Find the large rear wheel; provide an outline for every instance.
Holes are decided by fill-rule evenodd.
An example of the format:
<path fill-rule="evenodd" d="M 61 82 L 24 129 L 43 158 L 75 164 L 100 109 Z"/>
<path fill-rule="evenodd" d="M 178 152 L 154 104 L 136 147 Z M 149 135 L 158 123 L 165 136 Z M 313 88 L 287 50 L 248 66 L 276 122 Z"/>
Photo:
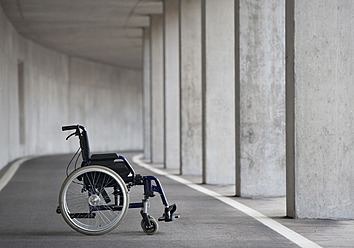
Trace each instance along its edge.
<path fill-rule="evenodd" d="M 112 230 L 118 226 L 124 217 L 129 207 L 129 197 L 127 188 L 123 179 L 115 172 L 109 168 L 97 165 L 90 165 L 78 169 L 74 171 L 67 177 L 62 186 L 59 196 L 59 205 L 62 216 L 69 226 L 81 233 L 89 235 L 98 235 L 106 233 Z"/>

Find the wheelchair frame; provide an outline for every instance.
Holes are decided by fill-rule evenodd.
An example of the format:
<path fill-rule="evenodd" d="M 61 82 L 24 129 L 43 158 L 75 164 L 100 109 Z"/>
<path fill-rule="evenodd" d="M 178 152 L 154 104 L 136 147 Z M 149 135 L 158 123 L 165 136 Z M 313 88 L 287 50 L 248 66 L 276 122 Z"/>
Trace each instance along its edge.
<path fill-rule="evenodd" d="M 62 131 L 76 130 L 66 138 L 67 140 L 73 136 L 78 136 L 82 155 L 82 160 L 81 167 L 73 171 L 64 182 L 59 197 L 59 206 L 57 209 L 57 213 L 62 215 L 66 222 L 75 230 L 88 235 L 96 235 L 105 233 L 114 229 L 124 217 L 126 210 L 124 207 L 131 208 L 141 208 L 140 213 L 142 217 L 141 225 L 144 232 L 149 235 L 155 234 L 158 229 L 158 222 L 147 212 L 150 205 L 149 198 L 154 197 L 156 192 L 160 195 L 162 203 L 164 206 L 164 211 L 162 215 L 158 220 L 168 222 L 172 221 L 179 217 L 175 212 L 177 208 L 175 204 L 169 205 L 160 181 L 154 176 L 144 176 L 135 173 L 133 168 L 125 157 L 112 153 L 90 155 L 90 150 L 87 132 L 85 128 L 81 125 L 62 126 Z M 89 204 L 89 212 L 80 213 L 71 213 L 66 205 L 66 194 L 69 194 L 68 189 L 70 183 L 74 183 L 75 179 L 75 186 L 81 185 L 81 193 L 87 192 L 87 197 Z M 82 218 L 96 218 L 95 212 L 106 211 L 123 211 L 122 216 L 113 224 L 109 223 L 108 228 L 98 231 L 91 229 L 85 224 L 76 224 L 76 220 Z M 119 197 L 123 197 L 127 196 L 126 202 L 130 202 L 128 194 L 133 186 L 143 186 L 144 190 L 142 202 L 129 203 L 127 206 L 122 206 Z M 95 186 L 90 182 L 94 172 L 96 181 L 103 180 L 99 177 L 109 178 L 112 185 Z M 107 194 L 105 189 L 109 187 L 113 188 L 114 204 L 108 204 L 111 200 Z M 97 205 L 101 201 L 106 203 L 103 205 Z M 86 180 L 79 178 L 84 176 Z M 104 222 L 109 222 L 106 218 Z M 96 172 L 99 173 L 97 178 Z M 91 169 L 86 170 L 82 168 Z M 124 182 L 125 186 L 121 182 Z"/>

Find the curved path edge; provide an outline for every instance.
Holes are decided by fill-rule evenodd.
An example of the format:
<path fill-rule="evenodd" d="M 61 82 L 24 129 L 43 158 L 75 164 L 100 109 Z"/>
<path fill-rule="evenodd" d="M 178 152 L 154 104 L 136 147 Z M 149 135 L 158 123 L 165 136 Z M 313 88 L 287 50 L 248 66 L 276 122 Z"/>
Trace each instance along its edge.
<path fill-rule="evenodd" d="M 322 247 L 317 244 L 294 231 L 286 227 L 278 222 L 259 212 L 235 200 L 208 189 L 202 186 L 196 184 L 177 175 L 174 175 L 160 169 L 151 166 L 143 161 L 143 154 L 138 154 L 133 157 L 133 162 L 142 167 L 155 173 L 159 175 L 165 176 L 175 181 L 185 185 L 193 189 L 210 196 L 244 213 L 265 225 L 294 243 L 301 247 L 312 248 L 317 248 Z"/>
<path fill-rule="evenodd" d="M 36 156 L 28 156 L 30 157 L 25 157 L 18 159 L 12 163 L 11 163 L 9 167 L 2 177 L 0 179 L 0 191 L 5 187 L 15 174 L 21 165 L 22 164 L 29 160 L 36 158 L 38 157 Z"/>

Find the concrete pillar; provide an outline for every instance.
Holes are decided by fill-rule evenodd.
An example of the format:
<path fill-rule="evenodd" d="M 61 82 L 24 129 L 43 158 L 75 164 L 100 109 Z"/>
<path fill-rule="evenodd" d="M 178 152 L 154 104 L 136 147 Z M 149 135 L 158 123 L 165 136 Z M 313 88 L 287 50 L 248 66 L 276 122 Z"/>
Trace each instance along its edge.
<path fill-rule="evenodd" d="M 202 82 L 201 65 L 202 58 L 201 53 L 201 0 L 181 0 L 180 3 L 180 82 L 180 109 L 181 117 L 180 115 L 181 160 L 181 170 L 182 174 L 198 175 L 202 175 L 202 89 L 201 80 Z"/>
<path fill-rule="evenodd" d="M 221 5 L 219 1 L 209 0 L 205 0 L 203 8 L 203 13 L 204 21 L 203 26 L 204 30 L 203 63 L 203 169 L 203 177 L 205 183 L 216 184 L 235 184 L 236 151 L 235 144 L 235 24 L 234 0 L 223 0 Z"/>
<path fill-rule="evenodd" d="M 297 218 L 325 218 L 336 219 L 341 218 L 354 219 L 354 214 L 354 134 L 353 130 L 354 116 L 354 65 L 353 61 L 354 53 L 353 47 L 354 35 L 354 6 L 352 1 L 344 1 L 319 0 L 315 1 L 287 1 L 286 12 L 287 18 L 287 105 L 287 212 L 289 216 Z"/>
<path fill-rule="evenodd" d="M 165 167 L 169 169 L 180 169 L 180 93 L 179 73 L 180 75 L 179 65 L 179 0 L 165 0 L 164 5 L 164 52 L 165 98 Z"/>
<path fill-rule="evenodd" d="M 151 50 L 151 109 L 151 161 L 154 163 L 164 163 L 164 84 L 163 61 L 163 15 L 152 15 L 150 29 L 151 27 L 151 44 L 150 42 Z"/>
<path fill-rule="evenodd" d="M 259 196 L 278 196 L 285 195 L 286 188 L 285 175 L 285 61 L 285 1 L 272 0 L 262 1 L 239 0 L 239 31 L 238 35 L 239 43 L 239 70 L 238 85 L 239 109 L 237 125 L 239 130 L 237 131 L 238 149 L 237 174 L 236 185 L 237 195 L 248 197 Z"/>
<path fill-rule="evenodd" d="M 151 71 L 150 62 L 150 28 L 146 27 L 148 28 L 144 28 L 143 35 L 143 109 L 144 117 L 143 115 L 144 129 L 144 138 L 143 142 L 144 148 L 144 158 L 150 161 L 151 157 L 151 92 L 150 69 Z"/>

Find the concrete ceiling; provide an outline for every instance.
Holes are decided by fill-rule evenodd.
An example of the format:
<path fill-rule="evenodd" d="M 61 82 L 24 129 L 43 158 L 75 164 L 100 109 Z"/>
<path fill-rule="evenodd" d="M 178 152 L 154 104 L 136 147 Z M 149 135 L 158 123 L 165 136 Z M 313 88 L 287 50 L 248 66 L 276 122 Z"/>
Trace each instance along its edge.
<path fill-rule="evenodd" d="M 134 68 L 141 69 L 142 45 L 142 36 L 143 32 L 142 28 L 149 26 L 149 14 L 159 14 L 163 12 L 163 5 L 162 0 L 0 0 L 3 10 L 17 30 L 21 35 L 51 49 L 70 55 L 121 67 Z"/>

